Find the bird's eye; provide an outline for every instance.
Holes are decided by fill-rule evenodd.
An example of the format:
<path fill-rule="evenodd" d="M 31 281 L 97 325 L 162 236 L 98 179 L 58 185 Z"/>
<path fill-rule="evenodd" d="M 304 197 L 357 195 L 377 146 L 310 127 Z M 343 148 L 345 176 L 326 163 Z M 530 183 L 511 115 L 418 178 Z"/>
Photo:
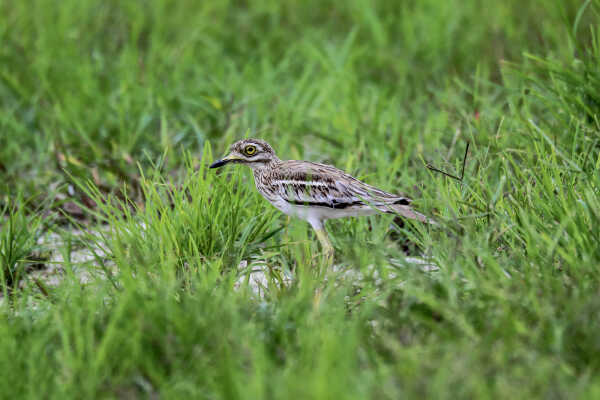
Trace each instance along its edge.
<path fill-rule="evenodd" d="M 255 146 L 251 145 L 249 145 L 244 148 L 244 153 L 249 156 L 251 156 L 255 154 L 257 150 Z"/>

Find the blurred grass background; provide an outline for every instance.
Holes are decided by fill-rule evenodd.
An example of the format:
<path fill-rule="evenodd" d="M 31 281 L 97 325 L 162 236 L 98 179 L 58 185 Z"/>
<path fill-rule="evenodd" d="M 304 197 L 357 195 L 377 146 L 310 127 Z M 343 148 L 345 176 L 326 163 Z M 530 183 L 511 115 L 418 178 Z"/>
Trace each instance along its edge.
<path fill-rule="evenodd" d="M 91 398 L 389 398 L 410 397 L 461 398 L 596 398 L 600 393 L 600 350 L 598 305 L 600 252 L 599 143 L 600 84 L 599 1 L 343 1 L 94 1 L 0 0 L 0 253 L 3 299 L 0 324 L 0 392 L 4 397 Z M 205 168 L 229 143 L 246 135 L 268 139 L 280 157 L 330 163 L 388 191 L 404 191 L 414 196 L 420 209 L 444 222 L 445 229 L 430 232 L 418 226 L 397 227 L 388 216 L 333 222 L 328 227 L 337 250 L 335 271 L 324 271 L 317 256 L 319 249 L 307 224 L 282 217 L 256 193 L 249 172 L 239 168 L 217 175 Z M 27 272 L 42 265 L 48 250 L 39 240 L 48 229 L 60 235 L 65 279 L 55 288 L 28 278 Z M 241 265 L 267 265 L 270 283 L 260 299 L 244 284 L 236 291 Z M 75 245 L 97 251 L 88 268 L 95 272 L 93 282 L 81 285 L 69 254 Z M 466 141 L 471 144 L 464 182 L 460 183 L 424 168 L 427 162 L 454 173 L 460 169 Z M 429 273 L 402 261 L 406 255 L 426 255 L 440 270 Z M 83 239 L 70 233 L 75 227 L 89 232 Z M 295 277 L 290 287 L 283 285 L 285 275 Z M 347 270 L 364 278 L 348 278 Z"/>

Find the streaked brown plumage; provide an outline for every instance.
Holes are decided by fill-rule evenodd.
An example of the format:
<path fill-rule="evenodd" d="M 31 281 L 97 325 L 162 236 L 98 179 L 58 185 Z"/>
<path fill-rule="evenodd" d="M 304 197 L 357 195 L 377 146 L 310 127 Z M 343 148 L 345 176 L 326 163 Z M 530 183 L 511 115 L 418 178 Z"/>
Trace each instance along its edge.
<path fill-rule="evenodd" d="M 333 249 L 323 229 L 323 224 L 326 219 L 375 214 L 379 212 L 399 214 L 405 217 L 427 223 L 436 224 L 432 220 L 412 209 L 409 197 L 389 193 L 362 182 L 333 166 L 305 161 L 283 161 L 278 158 L 269 144 L 259 139 L 243 139 L 231 145 L 229 155 L 211 165 L 210 168 L 216 168 L 229 163 L 244 163 L 252 168 L 257 190 L 272 204 L 286 214 L 296 216 L 309 222 L 316 232 L 326 252 L 332 255 Z"/>

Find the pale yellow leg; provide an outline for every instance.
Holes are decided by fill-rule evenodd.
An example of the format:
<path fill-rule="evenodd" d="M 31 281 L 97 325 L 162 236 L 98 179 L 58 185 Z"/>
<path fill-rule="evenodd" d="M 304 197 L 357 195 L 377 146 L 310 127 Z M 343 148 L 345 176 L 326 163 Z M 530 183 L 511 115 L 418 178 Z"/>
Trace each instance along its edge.
<path fill-rule="evenodd" d="M 313 225 L 316 234 L 321 244 L 322 249 L 326 268 L 328 268 L 332 266 L 334 258 L 334 248 L 329 239 L 327 233 L 321 224 L 317 225 L 318 226 Z M 314 310 L 318 310 L 320 306 L 322 290 L 319 286 L 316 290 L 315 295 L 313 299 L 313 306 Z"/>
<path fill-rule="evenodd" d="M 333 262 L 334 254 L 334 248 L 331 243 L 328 237 L 327 232 L 323 229 L 315 229 L 316 234 L 321 244 L 324 255 L 327 265 L 327 266 L 331 266 Z"/>

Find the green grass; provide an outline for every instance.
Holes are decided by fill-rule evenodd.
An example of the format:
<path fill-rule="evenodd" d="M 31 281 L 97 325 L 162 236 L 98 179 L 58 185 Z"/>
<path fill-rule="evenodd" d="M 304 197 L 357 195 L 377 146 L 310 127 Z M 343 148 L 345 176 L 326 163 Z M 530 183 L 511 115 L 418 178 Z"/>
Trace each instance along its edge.
<path fill-rule="evenodd" d="M 0 272 L 2 288 L 2 293 L 8 293 L 18 287 L 22 280 L 25 274 L 25 269 L 28 263 L 36 260 L 27 260 L 41 248 L 38 241 L 43 235 L 44 227 L 44 219 L 36 214 L 36 210 L 30 210 L 29 214 L 27 208 L 29 204 L 22 196 L 17 196 L 11 203 L 4 206 L 0 214 L 4 216 L 2 227 L 0 231 Z"/>
<path fill-rule="evenodd" d="M 600 4 L 599 0 L 548 2 L 411 1 L 284 2 L 264 0 L 245 2 L 42 0 L 0 2 L 0 269 L 2 273 L 0 315 L 0 393 L 7 398 L 426 398 L 597 398 L 600 394 L 600 268 Z M 267 139 L 281 158 L 331 163 L 383 189 L 410 193 L 421 211 L 438 219 L 441 230 L 408 223 L 400 228 L 391 216 L 331 221 L 326 226 L 336 248 L 336 268 L 325 269 L 317 241 L 307 223 L 286 218 L 259 197 L 248 169 L 229 167 L 217 173 L 206 168 L 231 142 L 247 135 Z M 29 273 L 43 264 L 59 264 L 65 276 L 56 287 Z M 462 183 L 425 168 L 427 162 L 456 175 L 467 141 L 471 145 Z M 247 281 L 249 270 L 264 265 L 268 282 L 258 296 Z M 440 269 L 429 272 L 404 261 L 406 255 L 426 257 Z M 48 230 L 61 236 L 57 250 L 41 239 Z M 93 254 L 91 260 L 78 264 L 75 255 L 82 248 Z M 91 281 L 80 283 L 81 268 L 91 272 Z"/>

